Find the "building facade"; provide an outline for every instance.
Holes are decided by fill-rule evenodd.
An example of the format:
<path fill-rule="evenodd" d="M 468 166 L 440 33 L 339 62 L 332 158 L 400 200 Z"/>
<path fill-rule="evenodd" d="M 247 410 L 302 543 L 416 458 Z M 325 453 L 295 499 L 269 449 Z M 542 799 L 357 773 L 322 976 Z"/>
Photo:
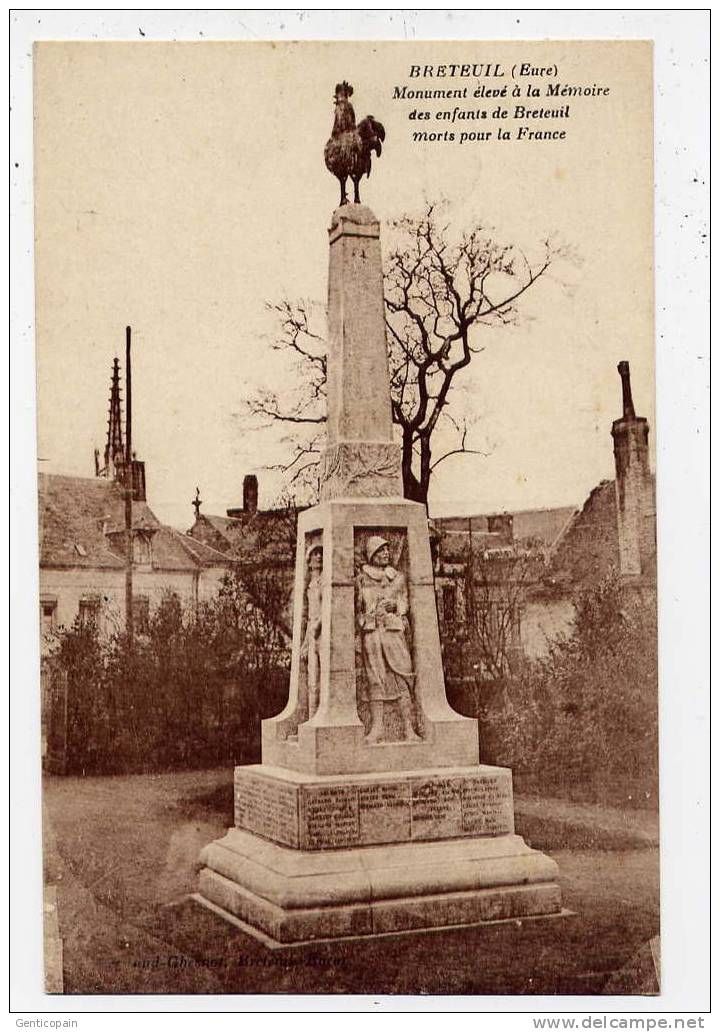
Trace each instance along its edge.
<path fill-rule="evenodd" d="M 126 483 L 131 479 L 131 513 L 133 625 L 140 634 L 165 593 L 173 593 L 187 606 L 213 597 L 233 562 L 227 555 L 162 523 L 157 518 L 146 501 L 145 464 L 133 456 L 128 464 L 124 448 L 121 421 L 118 359 L 114 361 L 112 375 L 107 440 L 102 465 L 99 452 L 95 452 L 95 477 L 83 477 L 42 474 L 38 475 L 40 564 L 40 620 L 43 649 L 48 649 L 54 631 L 71 627 L 78 619 L 82 624 L 92 620 L 105 634 L 122 630 L 125 625 L 128 558 L 126 515 Z"/>
<path fill-rule="evenodd" d="M 617 368 L 621 378 L 623 415 L 612 424 L 616 478 L 594 487 L 581 508 L 562 508 L 434 520 L 438 610 L 446 651 L 462 655 L 463 677 L 478 673 L 495 679 L 519 657 L 538 658 L 546 653 L 552 641 L 571 630 L 577 596 L 612 576 L 617 577 L 625 595 L 654 609 L 656 602 L 656 522 L 655 479 L 650 468 L 648 420 L 634 414 L 628 362 L 621 362 Z"/>

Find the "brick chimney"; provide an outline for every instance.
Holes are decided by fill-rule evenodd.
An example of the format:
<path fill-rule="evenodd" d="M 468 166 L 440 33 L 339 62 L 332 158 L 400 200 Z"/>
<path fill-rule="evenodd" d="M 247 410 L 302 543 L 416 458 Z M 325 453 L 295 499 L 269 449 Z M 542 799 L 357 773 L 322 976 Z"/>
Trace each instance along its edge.
<path fill-rule="evenodd" d="M 512 544 L 514 535 L 513 528 L 513 515 L 508 513 L 490 515 L 487 518 L 487 526 L 488 532 L 499 536 L 499 543 L 505 546 Z"/>
<path fill-rule="evenodd" d="M 133 500 L 137 502 L 146 502 L 146 489 L 145 462 L 137 459 L 133 453 L 131 468 Z"/>
<path fill-rule="evenodd" d="M 258 478 L 254 475 L 250 474 L 245 476 L 243 482 L 243 511 L 250 514 L 255 513 L 258 507 Z"/>
<path fill-rule="evenodd" d="M 649 464 L 649 428 L 646 418 L 636 416 L 632 397 L 629 362 L 621 361 L 617 367 L 621 378 L 623 415 L 612 423 L 616 477 L 615 481 L 620 570 L 621 576 L 634 577 L 653 574 L 655 562 L 655 517 L 654 484 Z"/>

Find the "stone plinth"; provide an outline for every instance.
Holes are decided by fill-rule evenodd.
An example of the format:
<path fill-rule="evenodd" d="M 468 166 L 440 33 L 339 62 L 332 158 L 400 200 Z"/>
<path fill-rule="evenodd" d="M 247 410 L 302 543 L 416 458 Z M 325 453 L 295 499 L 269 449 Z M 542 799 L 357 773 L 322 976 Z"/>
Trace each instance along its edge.
<path fill-rule="evenodd" d="M 397 932 L 561 913 L 556 864 L 514 834 L 511 776 L 508 769 L 477 765 L 466 768 L 422 770 L 411 774 L 319 777 L 259 765 L 235 768 L 236 827 L 201 852 L 200 897 L 276 944 Z"/>
<path fill-rule="evenodd" d="M 201 855 L 199 897 L 223 915 L 242 922 L 247 931 L 264 938 L 268 945 L 294 945 L 309 941 L 405 932 L 543 916 L 558 916 L 562 910 L 555 862 L 529 847 L 519 838 L 457 840 L 449 843 L 419 843 L 312 853 L 289 850 L 233 828 L 223 839 L 208 846 Z"/>
<path fill-rule="evenodd" d="M 438 840 L 485 835 L 514 834 L 511 770 L 483 765 L 446 769 L 436 768 L 400 775 L 312 776 L 259 764 L 235 769 L 235 827 L 289 847 L 304 850 L 320 850 L 391 843 Z"/>

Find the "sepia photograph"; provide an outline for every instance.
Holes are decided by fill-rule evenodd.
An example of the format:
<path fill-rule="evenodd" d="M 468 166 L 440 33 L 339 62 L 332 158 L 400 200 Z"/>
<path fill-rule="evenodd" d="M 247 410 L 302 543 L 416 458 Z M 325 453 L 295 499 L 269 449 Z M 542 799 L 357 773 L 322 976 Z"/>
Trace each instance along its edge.
<path fill-rule="evenodd" d="M 653 41 L 645 39 L 379 41 L 147 40 L 40 40 L 32 46 L 39 675 L 45 993 L 51 996 L 231 994 L 642 997 L 661 995 L 654 231 Z"/>

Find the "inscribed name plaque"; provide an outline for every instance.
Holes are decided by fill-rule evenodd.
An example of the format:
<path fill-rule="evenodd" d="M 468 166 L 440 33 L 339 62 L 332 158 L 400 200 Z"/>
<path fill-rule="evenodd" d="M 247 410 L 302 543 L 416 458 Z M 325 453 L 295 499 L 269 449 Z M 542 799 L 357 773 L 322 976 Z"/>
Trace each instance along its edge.
<path fill-rule="evenodd" d="M 282 781 L 254 775 L 242 768 L 236 768 L 235 777 L 235 825 L 268 839 L 296 848 L 299 846 L 298 822 L 298 802 L 297 793 L 293 786 Z"/>
<path fill-rule="evenodd" d="M 430 839 L 452 837 L 462 834 L 462 823 L 460 797 L 460 783 L 458 778 L 432 779 L 413 782 L 412 791 L 412 816 L 413 820 L 412 833 L 413 839 Z"/>
<path fill-rule="evenodd" d="M 359 835 L 358 796 L 357 789 L 353 786 L 344 787 L 338 785 L 317 788 L 313 787 L 301 793 L 301 819 L 303 835 L 303 848 L 311 849 L 324 848 L 340 848 L 358 843 Z"/>
<path fill-rule="evenodd" d="M 282 844 L 308 850 L 337 849 L 349 847 L 485 835 L 496 836 L 514 833 L 511 774 L 503 768 L 481 768 L 470 771 L 465 767 L 442 775 L 436 771 L 390 779 L 385 775 L 367 775 L 348 784 L 334 778 L 318 783 L 318 779 L 298 779 L 289 771 L 279 772 L 272 778 L 251 772 L 253 768 L 238 768 L 236 772 L 236 826 Z"/>
<path fill-rule="evenodd" d="M 364 844 L 406 841 L 411 838 L 411 785 L 407 782 L 386 782 L 377 784 L 361 785 L 358 790 L 359 810 L 359 823 L 361 840 Z"/>
<path fill-rule="evenodd" d="M 514 831 L 514 814 L 510 779 L 503 779 L 493 776 L 464 779 L 461 786 L 461 805 L 463 833 L 475 833 L 485 835 L 498 835 Z"/>

